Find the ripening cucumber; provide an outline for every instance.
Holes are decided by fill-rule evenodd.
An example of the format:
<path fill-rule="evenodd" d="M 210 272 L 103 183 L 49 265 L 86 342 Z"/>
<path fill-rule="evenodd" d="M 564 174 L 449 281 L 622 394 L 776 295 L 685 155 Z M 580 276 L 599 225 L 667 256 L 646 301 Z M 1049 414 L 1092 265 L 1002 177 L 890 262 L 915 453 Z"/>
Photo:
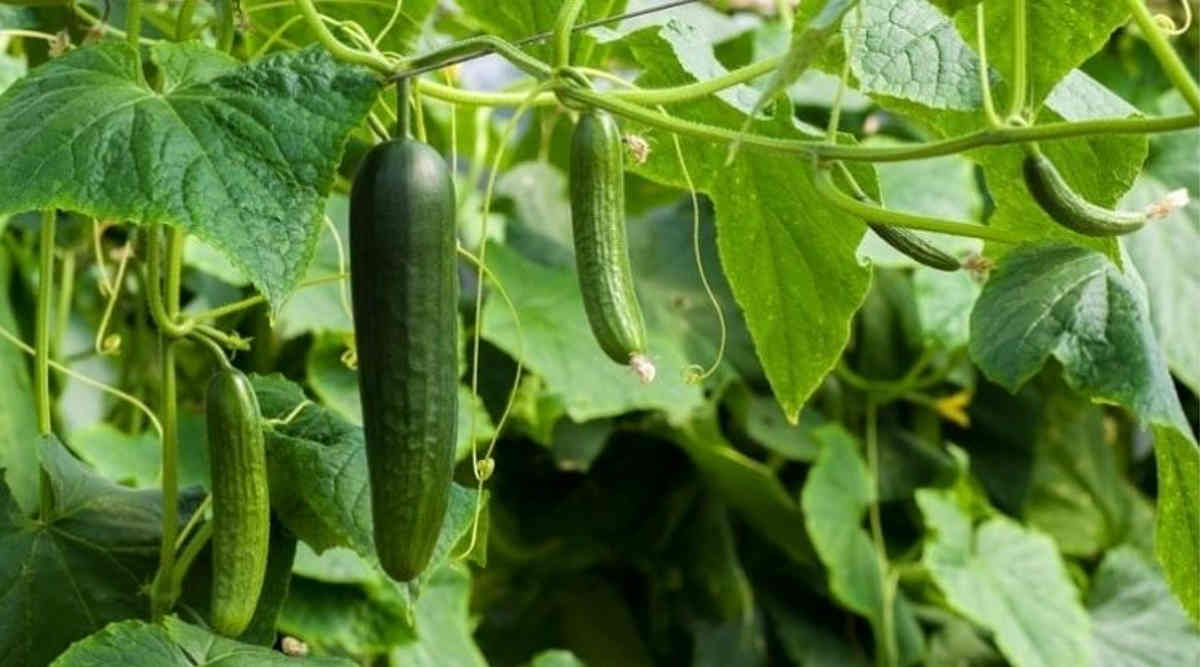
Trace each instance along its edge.
<path fill-rule="evenodd" d="M 956 271 L 962 268 L 961 261 L 936 247 L 910 231 L 900 228 L 872 222 L 868 220 L 867 225 L 889 245 L 893 248 L 917 262 L 928 267 L 943 271 Z"/>
<path fill-rule="evenodd" d="M 1114 211 L 1094 204 L 1081 197 L 1072 189 L 1052 162 L 1043 154 L 1035 149 L 1030 151 L 1023 163 L 1023 174 L 1027 188 L 1042 209 L 1056 222 L 1073 231 L 1090 236 L 1115 236 L 1131 233 L 1141 229 L 1150 218 L 1146 211 Z"/>
<path fill-rule="evenodd" d="M 578 275 L 584 306 L 591 329 L 602 350 L 614 361 L 631 366 L 646 383 L 654 378 L 654 368 L 648 359 L 644 319 L 634 286 L 626 236 L 623 161 L 624 147 L 618 125 L 612 116 L 604 110 L 590 109 L 581 114 L 572 136 L 569 165 L 569 188 L 574 244 Z"/>
<path fill-rule="evenodd" d="M 432 147 L 416 141 L 396 139 L 375 146 L 364 157 L 352 187 L 350 209 L 350 257 L 353 307 L 360 387 L 376 549 L 384 570 L 398 581 L 412 580 L 425 568 L 431 558 L 448 504 L 456 441 L 457 405 L 457 326 L 458 282 L 456 266 L 455 195 L 449 167 Z"/>
<path fill-rule="evenodd" d="M 208 386 L 206 398 L 207 434 L 210 452 L 213 525 L 211 542 L 212 564 L 211 625 L 216 633 L 235 638 L 244 631 L 253 617 L 264 581 L 268 557 L 270 522 L 265 448 L 259 404 L 247 376 L 234 369 L 225 367 L 215 375 Z"/>

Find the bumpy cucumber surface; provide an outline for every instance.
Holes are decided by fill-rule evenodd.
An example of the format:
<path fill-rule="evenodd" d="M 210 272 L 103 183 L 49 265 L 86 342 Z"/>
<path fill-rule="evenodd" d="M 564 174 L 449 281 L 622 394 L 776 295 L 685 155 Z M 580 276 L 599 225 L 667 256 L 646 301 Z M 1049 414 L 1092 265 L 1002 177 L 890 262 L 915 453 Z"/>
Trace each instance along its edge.
<path fill-rule="evenodd" d="M 360 386 L 376 547 L 383 569 L 396 580 L 407 581 L 417 576 L 430 561 L 448 504 L 456 440 L 457 406 L 457 288 L 454 190 L 448 165 L 432 147 L 415 141 L 394 140 L 375 146 L 364 158 L 352 187 L 350 213 L 350 255 L 353 305 Z"/>
<path fill-rule="evenodd" d="M 268 557 L 270 521 L 264 438 L 258 401 L 247 377 L 235 369 L 221 369 L 210 382 L 206 397 L 207 431 L 210 450 L 212 509 L 213 513 L 211 622 L 214 631 L 234 638 L 244 631 L 253 616 L 263 585 Z"/>
<path fill-rule="evenodd" d="M 1027 188 L 1042 209 L 1054 220 L 1065 227 L 1081 234 L 1092 236 L 1115 236 L 1131 233 L 1142 228 L 1150 217 L 1143 211 L 1133 212 L 1115 211 L 1103 208 L 1084 199 L 1071 188 L 1051 161 L 1043 154 L 1037 152 L 1026 157 L 1023 164 L 1023 173 Z"/>
<path fill-rule="evenodd" d="M 645 372 L 647 346 L 644 321 L 635 290 L 626 238 L 623 162 L 624 147 L 618 125 L 611 115 L 601 109 L 582 112 L 572 138 L 569 167 L 571 213 L 578 275 L 584 304 L 590 326 L 602 350 L 617 363 L 633 365 L 646 382 L 653 378 L 653 366 L 649 366 L 649 378 Z"/>

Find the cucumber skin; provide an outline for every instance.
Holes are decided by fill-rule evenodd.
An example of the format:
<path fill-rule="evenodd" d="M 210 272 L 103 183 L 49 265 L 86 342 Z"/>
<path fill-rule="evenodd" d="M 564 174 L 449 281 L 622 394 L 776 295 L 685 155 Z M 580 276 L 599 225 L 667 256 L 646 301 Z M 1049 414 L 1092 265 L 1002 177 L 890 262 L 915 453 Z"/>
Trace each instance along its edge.
<path fill-rule="evenodd" d="M 915 234 L 904 229 L 867 221 L 868 226 L 889 245 L 898 251 L 925 266 L 938 270 L 952 272 L 963 268 L 960 260 L 937 248 Z"/>
<path fill-rule="evenodd" d="M 214 632 L 235 638 L 247 628 L 254 614 L 264 581 L 268 557 L 270 524 L 269 499 L 264 438 L 258 401 L 249 380 L 240 371 L 222 368 L 209 383 L 206 399 L 207 432 L 210 451 L 212 507 L 213 512 L 211 622 Z"/>
<path fill-rule="evenodd" d="M 457 417 L 457 323 L 458 285 L 456 256 L 454 187 L 448 166 L 434 149 L 416 141 L 394 140 L 376 146 L 364 157 L 352 188 L 350 210 L 350 256 L 359 377 L 376 549 L 384 571 L 403 582 L 415 578 L 430 561 L 446 512 L 454 463 Z"/>
<path fill-rule="evenodd" d="M 1053 163 L 1044 154 L 1028 155 L 1023 162 L 1023 174 L 1027 188 L 1042 209 L 1054 220 L 1066 228 L 1084 235 L 1102 237 L 1122 235 L 1134 232 L 1142 228 L 1148 219 L 1146 213 L 1115 211 L 1103 208 L 1085 200 L 1072 190 Z"/>
<path fill-rule="evenodd" d="M 616 363 L 629 364 L 633 356 L 645 354 L 647 347 L 643 317 L 634 286 L 626 236 L 623 159 L 624 147 L 618 125 L 610 114 L 601 110 L 589 110 L 581 114 L 572 136 L 569 165 L 570 197 L 574 244 L 580 287 L 589 324 L 602 350 Z"/>

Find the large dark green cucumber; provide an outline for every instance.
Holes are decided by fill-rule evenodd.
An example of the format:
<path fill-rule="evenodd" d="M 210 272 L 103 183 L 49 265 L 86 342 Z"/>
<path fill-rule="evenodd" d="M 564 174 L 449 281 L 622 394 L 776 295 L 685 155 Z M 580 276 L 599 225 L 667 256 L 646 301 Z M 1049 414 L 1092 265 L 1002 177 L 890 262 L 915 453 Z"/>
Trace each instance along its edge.
<path fill-rule="evenodd" d="M 268 557 L 270 521 L 265 449 L 259 404 L 249 381 L 241 372 L 231 368 L 219 370 L 208 386 L 206 401 L 207 430 L 210 452 L 213 525 L 211 546 L 212 566 L 211 624 L 215 632 L 235 638 L 244 631 L 253 616 L 263 584 Z"/>
<path fill-rule="evenodd" d="M 593 109 L 582 113 L 573 133 L 569 166 L 570 198 L 574 243 L 580 287 L 589 324 L 602 350 L 616 362 L 633 366 L 646 382 L 653 378 L 653 367 L 646 358 L 647 347 L 644 320 L 635 290 L 626 238 L 623 162 L 624 147 L 618 125 L 608 112 Z"/>
<path fill-rule="evenodd" d="M 448 504 L 454 459 L 457 416 L 457 321 L 458 283 L 456 267 L 455 196 L 450 171 L 442 157 L 429 145 L 407 140 L 394 140 L 375 146 L 363 159 L 352 188 L 350 211 L 350 253 L 353 305 L 360 389 L 370 484 L 376 549 L 385 572 L 402 582 L 416 577 L 430 561 Z"/>
<path fill-rule="evenodd" d="M 1023 161 L 1023 173 L 1027 188 L 1042 209 L 1054 220 L 1068 229 L 1089 236 L 1116 236 L 1134 232 L 1142 228 L 1149 218 L 1145 211 L 1130 212 L 1110 210 L 1092 203 L 1083 198 L 1072 189 L 1052 162 L 1039 151 L 1032 151 Z"/>

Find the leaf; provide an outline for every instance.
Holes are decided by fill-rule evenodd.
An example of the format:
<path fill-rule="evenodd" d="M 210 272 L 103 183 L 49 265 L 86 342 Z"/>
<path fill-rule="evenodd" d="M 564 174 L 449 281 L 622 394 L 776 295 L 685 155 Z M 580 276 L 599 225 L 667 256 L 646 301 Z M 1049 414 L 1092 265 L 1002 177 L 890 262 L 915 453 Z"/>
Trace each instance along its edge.
<path fill-rule="evenodd" d="M 1016 667 L 1044 667 L 1091 664 L 1092 656 L 1088 618 L 1054 544 L 1048 537 L 1024 528 L 1019 524 L 998 514 L 974 526 L 969 512 L 958 504 L 954 490 L 940 491 L 925 489 L 917 492 L 916 499 L 924 519 L 928 536 L 922 561 L 950 607 L 990 632 L 1002 653 Z"/>
<path fill-rule="evenodd" d="M 321 406 L 308 405 L 290 422 L 267 430 L 268 469 L 274 509 L 288 528 L 315 549 L 320 550 L 333 546 L 348 546 L 374 566 L 377 561 L 374 548 L 367 466 L 362 430 Z M 422 581 L 430 575 L 470 531 L 476 505 L 477 491 L 454 484 L 451 490 L 450 504 L 430 564 L 420 577 Z M 265 418 L 271 418 L 288 414 L 305 399 L 302 389 L 279 376 L 256 376 L 251 377 Z"/>
<path fill-rule="evenodd" d="M 411 598 L 397 596 L 393 588 L 379 587 L 369 590 L 361 586 L 330 584 L 299 576 L 294 579 L 279 620 L 279 631 L 304 640 L 315 652 L 348 655 L 363 663 L 382 655 L 399 642 L 411 640 L 413 633 L 413 612 Z"/>
<path fill-rule="evenodd" d="M 112 623 L 100 631 L 77 643 L 52 663 L 54 667 L 107 667 L 118 664 L 130 667 L 201 667 L 211 665 L 237 665 L 241 667 L 285 667 L 289 665 L 311 665 L 315 667 L 349 667 L 355 663 L 340 658 L 324 657 L 292 657 L 271 649 L 242 643 L 213 634 L 198 626 L 185 623 L 169 615 L 159 625 L 137 620 Z"/>
<path fill-rule="evenodd" d="M 137 52 L 123 41 L 105 41 L 70 52 L 35 69 L 0 96 L 0 214 L 56 206 L 92 216 L 175 224 L 224 251 L 278 309 L 303 275 L 319 231 L 318 219 L 346 138 L 374 101 L 379 84 L 367 70 L 338 64 L 320 48 L 272 56 L 249 66 L 216 65 L 223 56 L 194 44 L 157 44 L 150 52 L 167 77 L 164 93 L 151 90 L 137 78 Z"/>
<path fill-rule="evenodd" d="M 1170 593 L 1158 570 L 1132 547 L 1124 546 L 1108 552 L 1093 578 L 1087 601 L 1093 624 L 1092 641 L 1095 651 L 1094 665 L 1108 667 L 1165 667 L 1195 663 L 1200 657 L 1200 634 Z"/>
<path fill-rule="evenodd" d="M 869 283 L 869 272 L 852 259 L 866 227 L 829 208 L 812 188 L 812 167 L 800 158 L 783 158 L 788 167 L 782 169 L 780 155 L 761 151 L 742 151 L 732 165 L 725 167 L 727 152 L 723 144 L 680 138 L 688 168 L 697 188 L 713 199 L 721 265 L 744 315 L 765 374 L 789 420 L 796 420 L 801 407 L 835 363 L 848 341 L 851 317 L 863 300 Z M 706 39 L 696 31 L 675 23 L 658 29 L 635 32 L 622 40 L 645 70 L 637 85 L 652 87 L 686 84 L 726 72 Z M 705 99 L 669 108 L 676 117 L 737 129 L 741 127 L 758 93 L 747 86 L 739 86 Z M 645 165 L 632 167 L 635 173 L 672 187 L 685 188 L 670 135 L 630 123 L 626 129 L 646 137 L 653 149 Z M 773 120 L 752 122 L 751 129 L 774 137 L 813 138 L 822 134 L 813 128 L 797 126 L 786 103 L 777 105 Z M 874 190 L 873 173 L 860 169 L 855 175 L 866 188 Z"/>
<path fill-rule="evenodd" d="M 819 619 L 812 615 L 798 613 L 788 605 L 772 601 L 766 606 L 784 654 L 798 667 L 865 667 L 869 664 L 860 651 L 845 641 L 841 634 L 828 627 L 824 627 L 818 623 Z"/>
<path fill-rule="evenodd" d="M 1028 246 L 1011 253 L 998 266 L 972 313 L 971 356 L 989 378 L 1014 392 L 1052 356 L 1063 364 L 1065 380 L 1074 389 L 1096 401 L 1119 404 L 1152 426 L 1155 436 L 1159 501 L 1155 551 L 1165 567 L 1167 580 L 1192 617 L 1200 619 L 1200 491 L 1193 482 L 1200 473 L 1200 452 L 1190 432 L 1163 357 L 1151 328 L 1143 290 L 1133 279 L 1119 272 L 1103 255 L 1080 248 L 1059 245 Z"/>
<path fill-rule="evenodd" d="M 560 649 L 553 649 L 542 652 L 535 656 L 529 663 L 527 667 L 587 667 L 572 652 Z"/>
<path fill-rule="evenodd" d="M 925 648 L 923 636 L 905 596 L 897 592 L 892 611 L 896 636 L 886 639 L 884 580 L 880 562 L 868 533 L 860 526 L 868 509 L 877 499 L 870 472 L 859 455 L 855 441 L 836 424 L 817 429 L 815 436 L 822 444 L 822 450 L 808 476 L 801 496 L 805 525 L 815 548 L 828 571 L 830 588 L 834 599 L 870 621 L 876 639 L 877 651 L 884 652 L 884 642 L 895 642 L 898 664 L 910 665 L 921 661 Z"/>
<path fill-rule="evenodd" d="M 562 400 L 570 417 L 577 422 L 614 415 L 634 409 L 660 409 L 674 420 L 683 419 L 704 401 L 700 387 L 683 383 L 682 370 L 690 361 L 673 336 L 665 329 L 649 303 L 643 302 L 651 357 L 660 370 L 656 379 L 648 384 L 641 383 L 627 367 L 616 364 L 606 357 L 596 343 L 587 322 L 576 276 L 573 271 L 536 265 L 504 246 L 492 246 L 487 256 L 488 267 L 500 282 L 507 286 L 519 316 L 524 339 L 524 360 L 530 370 L 544 377 L 550 390 Z M 514 357 L 522 355 L 516 323 L 501 299 L 490 298 L 483 314 L 483 337 Z M 589 382 L 578 382 L 583 377 L 589 378 Z"/>
<path fill-rule="evenodd" d="M 36 448 L 29 446 L 39 435 L 33 396 L 33 384 L 28 363 L 23 353 L 8 341 L 0 341 L 0 376 L 7 379 L 0 397 L 0 467 L 3 471 L 4 482 L 18 506 L 28 515 L 37 507 L 39 488 L 39 467 Z M 19 330 L 10 299 L 13 268 L 8 248 L 2 248 L 0 252 L 0 327 L 15 334 Z"/>
<path fill-rule="evenodd" d="M 953 23 L 924 0 L 863 0 L 864 31 L 851 58 L 852 69 L 864 91 L 872 94 L 881 105 L 928 127 L 937 138 L 957 136 L 985 128 L 977 56 L 957 32 Z M 1033 239 L 1054 239 L 1096 249 L 1120 262 L 1118 247 L 1114 239 L 1084 237 L 1053 222 L 1029 195 L 1020 170 L 1025 151 L 1018 145 L 974 149 L 967 155 L 983 167 L 989 193 L 997 207 L 988 222 L 990 226 L 1010 230 Z M 1138 136 L 1100 136 L 1052 142 L 1042 146 L 1070 183 L 1084 196 L 1099 205 L 1112 206 L 1131 185 L 1145 158 L 1146 138 Z M 1065 76 L 1051 91 L 1039 113 L 1038 122 L 1129 116 L 1137 111 L 1087 75 L 1074 70 Z M 1009 247 L 989 245 L 989 254 L 1003 254 Z"/>
<path fill-rule="evenodd" d="M 72 432 L 67 442 L 69 449 L 109 480 L 136 488 L 152 488 L 159 484 L 161 461 L 161 445 L 156 433 L 152 430 L 136 435 L 130 435 L 107 423 L 102 422 Z M 178 479 L 181 487 L 197 484 L 207 487 L 208 479 L 206 439 L 202 438 L 181 438 L 179 444 L 180 449 Z M 196 426 L 189 419 L 180 429 Z"/>
<path fill-rule="evenodd" d="M 772 397 L 746 393 L 740 400 L 730 401 L 731 411 L 748 437 L 772 453 L 790 460 L 811 461 L 816 458 L 820 449 L 820 445 L 813 432 L 827 421 L 813 409 L 807 409 L 803 411 L 797 424 L 789 424 L 776 401 Z"/>
<path fill-rule="evenodd" d="M 474 642 L 468 611 L 468 604 L 471 588 L 471 578 L 466 566 L 454 565 L 438 570 L 427 584 L 416 606 L 416 640 L 393 648 L 389 653 L 390 663 L 410 667 L 442 667 L 448 665 L 459 667 L 487 667 L 487 662 Z"/>
<path fill-rule="evenodd" d="M 803 565 L 815 565 L 816 559 L 812 544 L 803 530 L 803 515 L 798 505 L 769 468 L 732 448 L 722 434 L 714 417 L 696 419 L 669 434 L 671 439 L 683 448 L 715 495 L 740 514 L 747 523 L 797 563 Z"/>
<path fill-rule="evenodd" d="M 1152 139 L 1151 152 L 1144 171 L 1133 188 L 1121 203 L 1122 208 L 1135 209 L 1159 200 L 1168 192 L 1177 188 L 1189 188 L 1193 199 L 1189 205 L 1127 237 L 1126 247 L 1147 287 L 1152 324 L 1173 373 L 1196 394 L 1200 394 L 1200 339 L 1195 330 L 1195 313 L 1200 311 L 1200 265 L 1195 261 L 1194 250 L 1200 246 L 1200 203 L 1197 199 L 1200 170 L 1195 157 L 1200 150 L 1200 131 L 1190 130 L 1158 136 Z M 1181 112 L 1187 108 L 1176 92 L 1164 99 L 1164 112 Z"/>
<path fill-rule="evenodd" d="M 265 46 L 267 40 L 278 33 L 279 45 L 305 46 L 317 42 L 316 36 L 305 20 L 292 20 L 300 15 L 298 7 L 291 3 L 281 5 L 265 0 L 248 0 L 242 5 L 241 15 L 250 18 L 251 29 L 241 34 L 247 43 L 248 52 L 255 52 Z M 378 47 L 382 50 L 406 55 L 414 52 L 431 15 L 437 6 L 437 0 L 404 0 L 389 31 L 379 40 Z M 381 35 L 397 7 L 391 3 L 380 0 L 350 4 L 320 2 L 320 13 L 336 21 L 354 21 L 372 37 Z"/>
<path fill-rule="evenodd" d="M 496 3 L 485 0 L 461 0 L 458 5 L 471 23 L 484 32 L 512 41 L 526 38 L 552 29 L 563 0 L 531 0 L 527 2 L 512 2 Z M 620 14 L 625 6 L 624 0 L 587 0 L 578 20 L 580 24 L 596 19 Z M 550 48 L 546 43 L 540 42 L 526 48 L 531 54 L 543 60 L 549 60 Z M 577 56 L 581 34 L 577 32 L 573 38 L 573 51 Z"/>
<path fill-rule="evenodd" d="M 55 500 L 45 522 L 25 518 L 6 487 L 0 489 L 0 589 L 5 603 L 0 608 L 0 663 L 14 667 L 45 665 L 73 641 L 101 629 L 107 622 L 146 615 L 149 603 L 142 590 L 157 568 L 161 523 L 161 491 L 134 491 L 111 483 L 82 466 L 51 434 L 31 443 L 36 445 Z M 200 500 L 194 493 L 181 497 L 181 527 Z"/>
<path fill-rule="evenodd" d="M 1029 525 L 1052 536 L 1065 555 L 1087 558 L 1095 558 L 1109 547 L 1125 539 L 1130 528 L 1131 514 L 1127 484 L 1120 473 L 1116 450 L 1106 439 L 1103 410 L 1054 380 L 1041 395 L 1042 402 L 1034 442 L 1034 465 L 1024 515 Z"/>
<path fill-rule="evenodd" d="M 968 346 L 970 332 L 970 315 L 981 290 L 979 283 L 966 271 L 945 272 L 926 267 L 919 267 L 913 273 L 913 294 L 923 336 L 927 343 L 949 350 L 955 350 Z"/>

